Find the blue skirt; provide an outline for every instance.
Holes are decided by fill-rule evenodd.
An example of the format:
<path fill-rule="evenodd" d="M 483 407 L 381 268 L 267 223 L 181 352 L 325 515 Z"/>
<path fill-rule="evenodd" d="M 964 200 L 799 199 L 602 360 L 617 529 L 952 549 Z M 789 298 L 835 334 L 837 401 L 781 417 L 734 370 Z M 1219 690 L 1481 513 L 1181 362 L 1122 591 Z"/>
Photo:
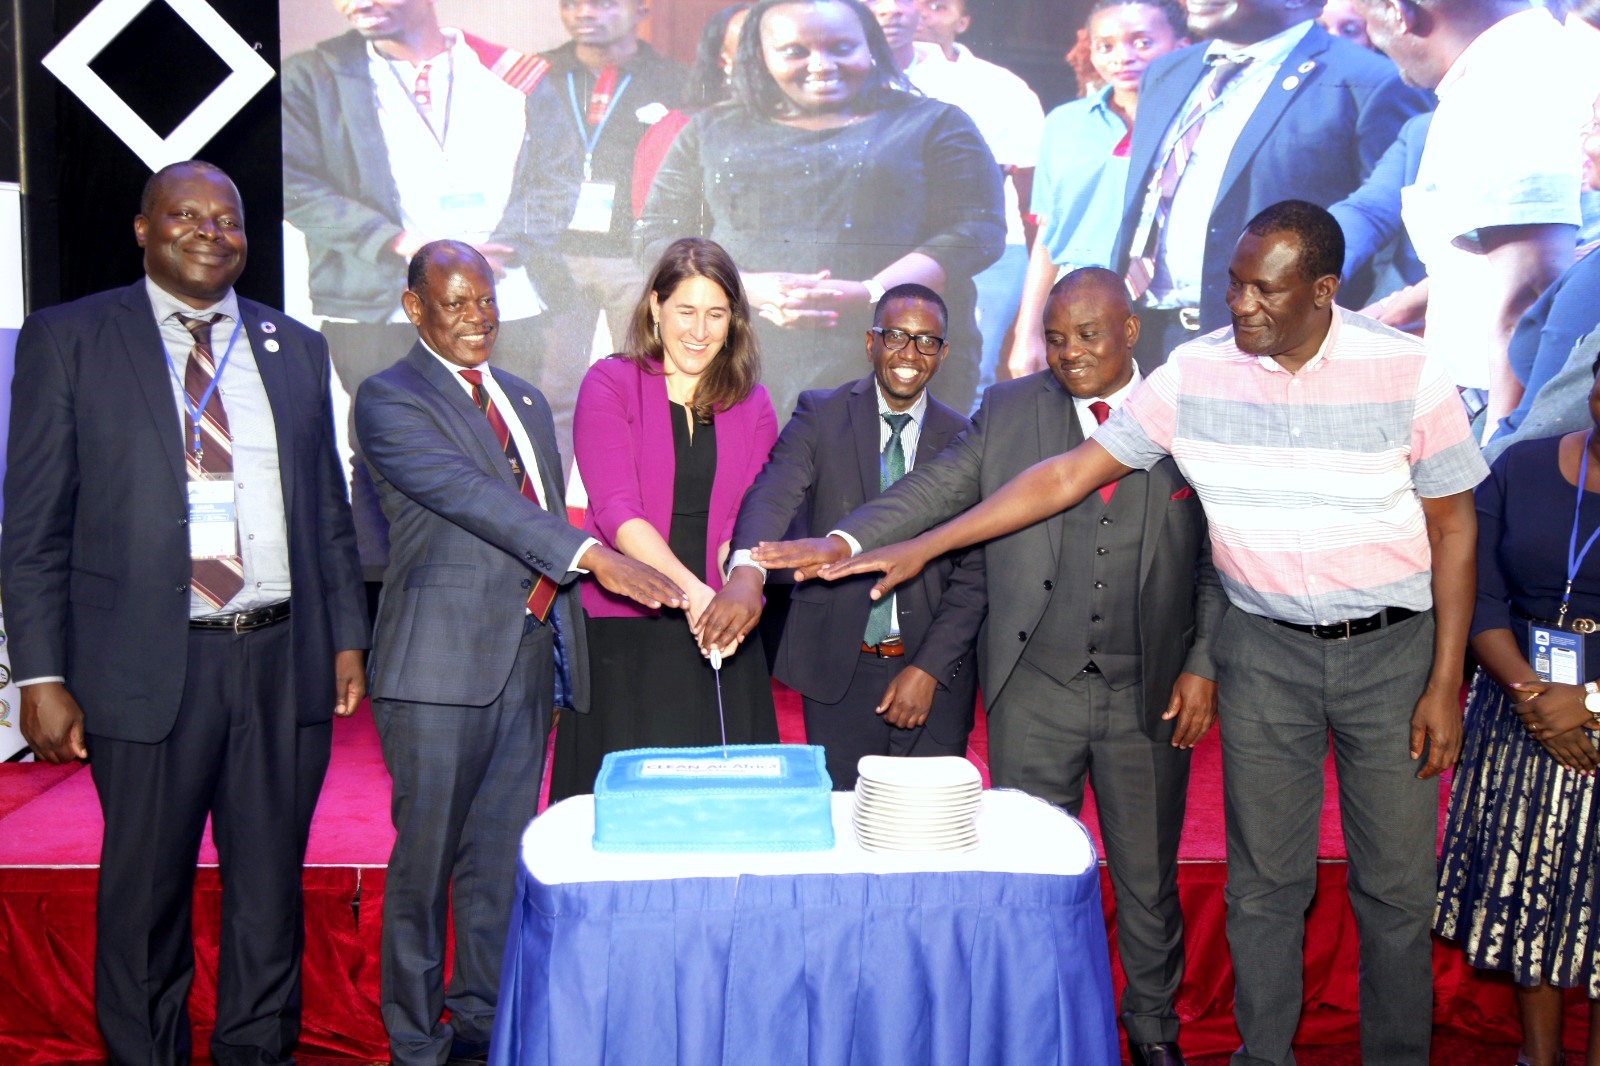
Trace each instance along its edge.
<path fill-rule="evenodd" d="M 1596 779 L 1564 769 L 1528 736 L 1504 692 L 1481 670 L 1474 679 L 1467 706 L 1462 757 L 1454 776 L 1440 866 L 1440 883 L 1434 929 L 1441 936 L 1458 942 L 1472 967 L 1507 972 L 1521 985 L 1547 984 L 1584 989 L 1590 998 L 1600 998 L 1600 873 L 1597 867 L 1597 830 L 1600 826 Z"/>

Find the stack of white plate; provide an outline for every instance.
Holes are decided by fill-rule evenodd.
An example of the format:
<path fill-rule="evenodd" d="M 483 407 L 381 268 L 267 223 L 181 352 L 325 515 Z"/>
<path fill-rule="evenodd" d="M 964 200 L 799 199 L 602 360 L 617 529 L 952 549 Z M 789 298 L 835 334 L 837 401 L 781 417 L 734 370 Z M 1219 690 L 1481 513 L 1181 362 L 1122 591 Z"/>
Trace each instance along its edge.
<path fill-rule="evenodd" d="M 908 852 L 963 851 L 976 847 L 978 840 L 974 819 L 983 789 L 978 769 L 963 757 L 909 757 L 865 756 L 859 760 L 853 823 L 859 844 L 866 850 Z"/>

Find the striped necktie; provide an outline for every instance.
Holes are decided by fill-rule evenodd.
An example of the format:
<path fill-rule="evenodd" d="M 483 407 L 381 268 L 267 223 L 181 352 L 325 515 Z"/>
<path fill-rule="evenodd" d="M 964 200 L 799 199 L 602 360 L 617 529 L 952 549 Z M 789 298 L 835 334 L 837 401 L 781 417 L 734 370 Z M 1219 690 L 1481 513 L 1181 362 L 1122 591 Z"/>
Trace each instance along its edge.
<path fill-rule="evenodd" d="M 473 400 L 486 417 L 513 472 L 517 485 L 523 496 L 541 507 L 534 485 L 522 461 L 508 425 L 495 405 L 489 392 L 483 384 L 483 371 L 476 369 L 463 369 L 458 372 L 472 387 Z M 547 621 L 559 588 L 555 581 L 540 573 L 527 600 L 527 609 L 542 623 Z"/>
<path fill-rule="evenodd" d="M 191 481 L 233 479 L 231 435 L 220 391 L 213 389 L 201 415 L 198 453 L 193 446 L 195 426 L 186 412 L 185 456 L 187 477 Z M 215 612 L 230 601 L 244 586 L 242 562 L 238 549 L 236 525 L 234 552 L 231 556 L 191 559 L 191 586 Z M 178 318 L 195 338 L 185 368 L 184 387 L 190 409 L 198 406 L 217 375 L 210 339 L 212 324 L 224 316 L 191 317 L 179 314 Z"/>
<path fill-rule="evenodd" d="M 881 416 L 890 428 L 889 440 L 882 450 L 880 470 L 880 490 L 887 490 L 906 473 L 906 455 L 900 434 L 912 417 L 907 413 L 886 413 Z M 895 601 L 893 596 L 884 596 L 872 605 L 863 641 L 867 645 L 876 646 L 887 640 L 893 629 L 893 616 Z"/>
<path fill-rule="evenodd" d="M 1147 191 L 1138 228 L 1130 248 L 1131 259 L 1124 279 L 1130 298 L 1136 301 L 1145 295 L 1154 280 L 1156 259 L 1161 235 L 1170 212 L 1173 198 L 1198 139 L 1208 113 L 1226 85 L 1251 62 L 1251 58 L 1215 54 L 1207 57 L 1208 71 L 1195 100 L 1178 127 L 1179 131 Z"/>

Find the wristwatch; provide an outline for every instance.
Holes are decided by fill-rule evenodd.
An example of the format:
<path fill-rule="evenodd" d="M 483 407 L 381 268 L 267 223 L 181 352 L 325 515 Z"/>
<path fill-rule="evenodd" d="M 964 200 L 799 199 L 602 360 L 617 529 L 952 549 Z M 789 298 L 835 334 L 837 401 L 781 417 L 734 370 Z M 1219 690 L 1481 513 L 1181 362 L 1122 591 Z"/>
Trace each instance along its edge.
<path fill-rule="evenodd" d="M 869 300 L 869 305 L 875 306 L 881 299 L 886 291 L 883 285 L 878 282 L 876 278 L 866 278 L 862 284 L 867 293 Z"/>
<path fill-rule="evenodd" d="M 1584 707 L 1590 713 L 1591 719 L 1586 728 L 1600 730 L 1600 681 L 1589 681 L 1584 686 Z"/>

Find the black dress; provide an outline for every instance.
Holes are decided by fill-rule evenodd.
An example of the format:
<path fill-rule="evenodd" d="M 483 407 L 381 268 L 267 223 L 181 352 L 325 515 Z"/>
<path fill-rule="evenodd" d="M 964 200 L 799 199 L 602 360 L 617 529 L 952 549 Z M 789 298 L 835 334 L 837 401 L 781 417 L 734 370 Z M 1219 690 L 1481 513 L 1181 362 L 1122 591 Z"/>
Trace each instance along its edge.
<path fill-rule="evenodd" d="M 563 714 L 552 767 L 551 802 L 590 791 L 606 752 L 646 747 L 699 747 L 722 743 L 716 675 L 703 655 L 681 612 L 670 611 L 653 618 L 586 618 L 591 678 L 591 714 Z M 668 545 L 676 557 L 703 581 L 710 499 L 716 468 L 716 423 L 696 425 L 691 441 L 684 407 L 671 404 L 676 470 Z M 758 640 L 749 641 L 722 664 L 721 697 L 729 744 L 776 743 L 778 739 L 770 679 Z"/>

